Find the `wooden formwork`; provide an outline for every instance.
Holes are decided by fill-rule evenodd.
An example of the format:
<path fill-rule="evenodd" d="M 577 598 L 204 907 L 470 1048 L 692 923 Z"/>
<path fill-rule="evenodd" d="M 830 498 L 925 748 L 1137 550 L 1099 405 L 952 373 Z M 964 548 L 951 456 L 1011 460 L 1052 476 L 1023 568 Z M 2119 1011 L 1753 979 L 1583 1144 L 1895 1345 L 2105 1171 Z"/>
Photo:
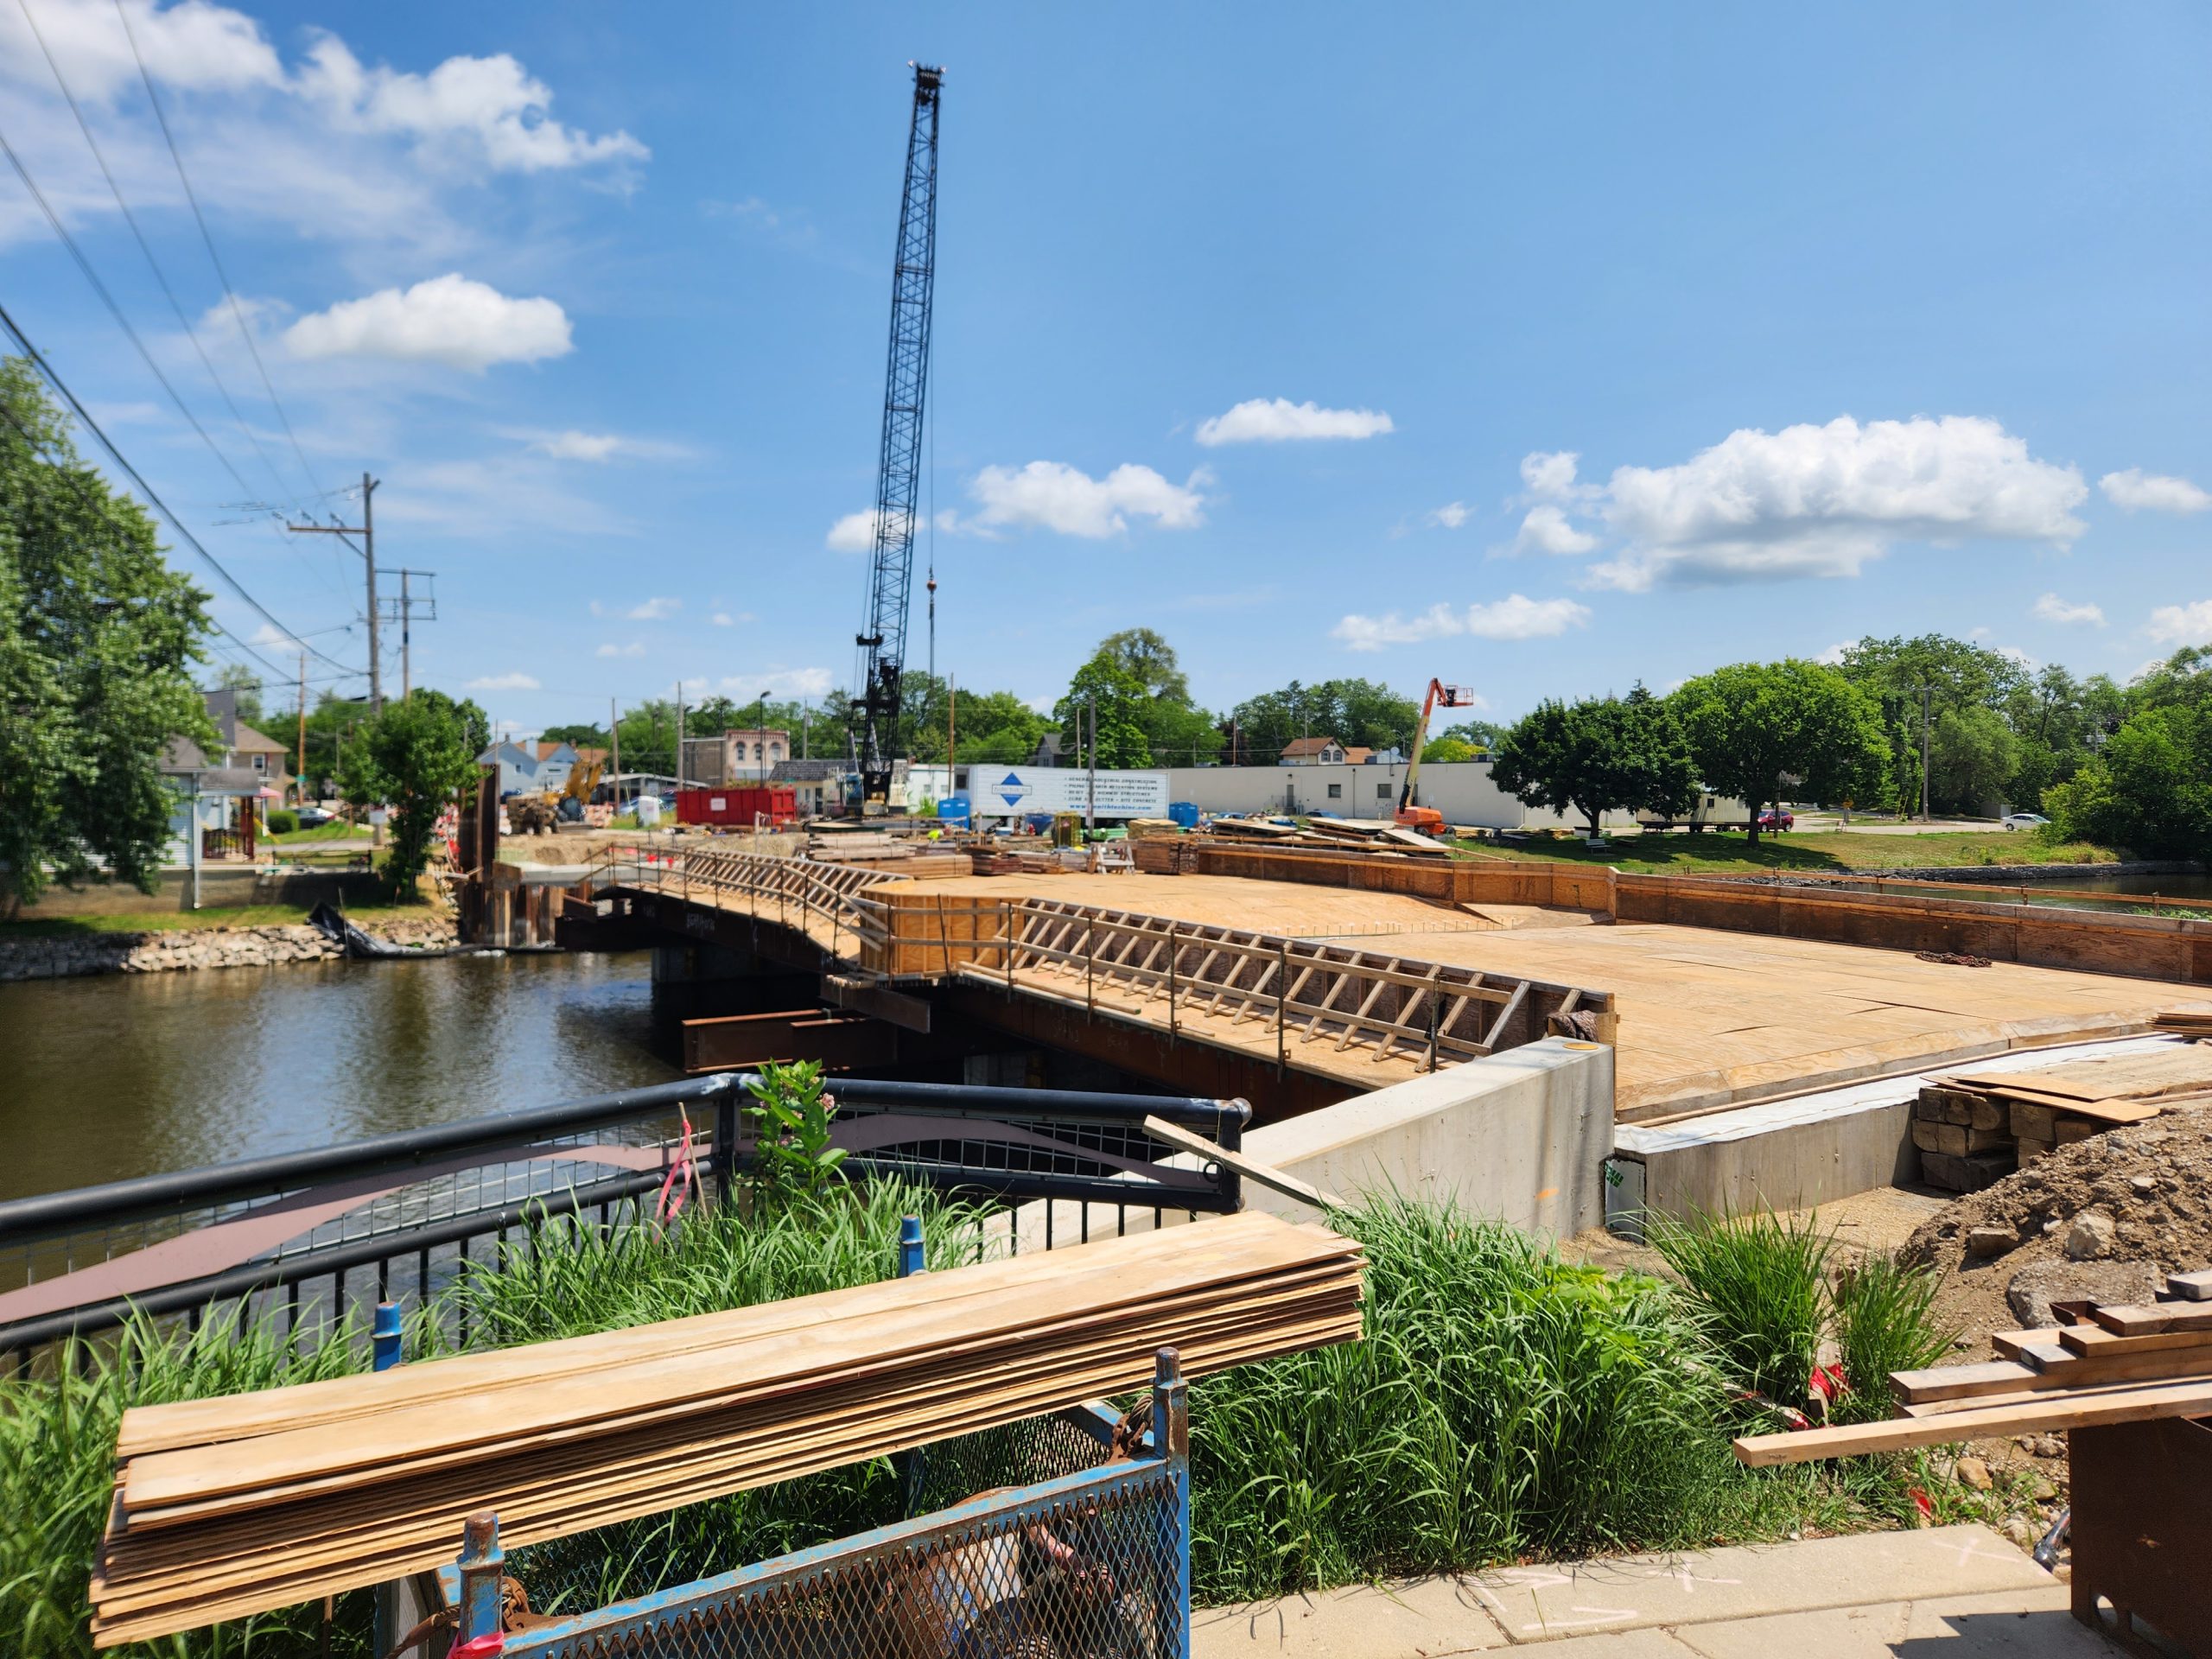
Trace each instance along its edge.
<path fill-rule="evenodd" d="M 1421 1071 L 1488 1054 L 1545 1035 L 1552 1016 L 1584 1012 L 1600 1035 L 1610 1039 L 1615 1017 L 1606 994 L 1276 936 L 1051 900 L 909 893 L 885 895 L 889 931 L 886 957 L 903 972 L 950 977 L 1052 998 L 1210 1038 L 1230 1033 L 1238 1047 L 1271 1043 L 1281 1058 L 1321 1041 L 1334 1056 L 1355 1050 L 1373 1061 L 1401 1060 Z"/>

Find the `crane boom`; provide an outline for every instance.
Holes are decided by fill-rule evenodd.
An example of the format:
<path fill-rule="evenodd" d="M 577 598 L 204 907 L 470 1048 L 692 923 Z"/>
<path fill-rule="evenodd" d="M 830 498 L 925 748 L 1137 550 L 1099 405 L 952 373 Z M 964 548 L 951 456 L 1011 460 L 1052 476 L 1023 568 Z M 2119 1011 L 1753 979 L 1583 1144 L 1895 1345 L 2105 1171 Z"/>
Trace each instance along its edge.
<path fill-rule="evenodd" d="M 885 404 L 865 624 L 856 640 L 860 653 L 854 698 L 855 740 L 864 802 L 886 802 L 899 745 L 903 673 L 930 355 L 936 212 L 940 67 L 914 65 L 914 91 L 894 269 Z"/>
<path fill-rule="evenodd" d="M 1479 700 L 1471 690 L 1431 679 L 1415 733 L 1395 816 L 1398 824 L 1431 833 L 1444 827 L 1441 812 L 1416 804 L 1415 795 L 1422 749 L 1426 743 L 1431 716 L 1434 709 L 1440 706 L 1447 709 L 1478 706 Z"/>

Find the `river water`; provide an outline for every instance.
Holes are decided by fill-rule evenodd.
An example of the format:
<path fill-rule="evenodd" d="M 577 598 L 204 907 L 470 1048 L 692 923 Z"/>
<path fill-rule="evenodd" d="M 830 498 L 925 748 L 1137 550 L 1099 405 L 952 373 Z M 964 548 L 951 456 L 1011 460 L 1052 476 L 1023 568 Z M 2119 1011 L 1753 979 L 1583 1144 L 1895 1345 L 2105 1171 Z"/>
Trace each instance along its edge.
<path fill-rule="evenodd" d="M 346 962 L 0 983 L 0 1198 L 334 1142 L 676 1078 L 673 1042 L 652 1021 L 649 954 L 554 954 L 384 963 Z"/>

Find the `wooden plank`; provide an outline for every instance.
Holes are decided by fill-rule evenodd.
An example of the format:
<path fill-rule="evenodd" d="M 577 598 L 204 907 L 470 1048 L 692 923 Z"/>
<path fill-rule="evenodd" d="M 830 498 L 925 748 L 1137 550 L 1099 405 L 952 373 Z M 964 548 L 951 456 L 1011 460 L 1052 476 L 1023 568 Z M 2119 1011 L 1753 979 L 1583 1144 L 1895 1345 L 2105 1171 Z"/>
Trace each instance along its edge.
<path fill-rule="evenodd" d="M 1738 1438 L 1732 1444 L 1736 1457 L 1747 1466 L 1762 1467 L 1993 1437 L 2175 1417 L 2199 1416 L 2212 1411 L 2212 1381 L 2183 1384 L 2063 1394 L 1929 1416 Z"/>
<path fill-rule="evenodd" d="M 2101 1327 L 2123 1337 L 2136 1337 L 2171 1331 L 2212 1331 L 2212 1304 L 2171 1303 L 2146 1306 L 2099 1306 L 2090 1309 L 2090 1318 Z"/>
<path fill-rule="evenodd" d="M 2028 1366 L 2005 1359 L 1989 1362 L 1892 1372 L 1890 1380 L 1894 1395 L 1901 1403 L 1914 1404 L 2019 1391 L 2033 1384 L 2037 1373 Z"/>
<path fill-rule="evenodd" d="M 2167 1287 L 2170 1294 L 2184 1300 L 2197 1301 L 2212 1300 L 2212 1268 L 2195 1272 L 2168 1274 Z"/>
<path fill-rule="evenodd" d="M 2094 1325 L 2070 1326 L 2056 1333 L 2062 1346 L 2077 1356 L 2097 1357 L 2189 1350 L 2202 1347 L 2212 1348 L 2212 1329 L 2171 1329 L 2158 1332 L 2125 1337 Z"/>
<path fill-rule="evenodd" d="M 1156 1116 L 1149 1115 L 1142 1120 L 1142 1127 L 1153 1138 L 1220 1163 L 1262 1185 L 1322 1210 L 1350 1211 L 1355 1208 L 1349 1201 L 1244 1154 L 1217 1145 Z"/>

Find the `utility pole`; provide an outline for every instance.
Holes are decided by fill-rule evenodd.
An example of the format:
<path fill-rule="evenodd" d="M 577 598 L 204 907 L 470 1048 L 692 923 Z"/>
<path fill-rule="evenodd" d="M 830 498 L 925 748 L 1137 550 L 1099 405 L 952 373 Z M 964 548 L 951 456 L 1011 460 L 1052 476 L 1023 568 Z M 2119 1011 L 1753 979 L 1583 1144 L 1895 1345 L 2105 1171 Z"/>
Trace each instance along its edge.
<path fill-rule="evenodd" d="M 1923 821 L 1927 822 L 1929 817 L 1929 741 L 1931 685 L 1924 684 L 1921 687 L 1923 706 L 1923 716 L 1921 749 L 1922 753 L 1920 815 Z"/>
<path fill-rule="evenodd" d="M 296 741 L 297 756 L 297 777 L 296 782 L 296 805 L 305 804 L 305 785 L 307 776 L 305 687 L 306 653 L 303 650 L 298 653 L 298 688 Z"/>
<path fill-rule="evenodd" d="M 1096 825 L 1096 696 L 1094 691 L 1087 696 L 1089 720 L 1089 744 L 1086 809 L 1086 831 L 1095 830 Z"/>
<path fill-rule="evenodd" d="M 611 791 L 614 808 L 619 816 L 621 804 L 620 789 L 620 763 L 618 705 L 615 699 L 610 697 Z"/>
<path fill-rule="evenodd" d="M 685 715 L 683 682 L 677 685 L 677 750 L 675 769 L 677 791 L 681 791 L 687 785 L 685 747 Z"/>
<path fill-rule="evenodd" d="M 379 649 L 379 606 L 373 548 L 372 492 L 380 483 L 365 471 L 362 476 L 363 524 L 359 526 L 295 524 L 287 527 L 295 533 L 328 533 L 343 537 L 357 535 L 362 538 L 361 550 L 365 567 L 368 666 L 371 715 L 380 714 L 383 706 Z"/>
<path fill-rule="evenodd" d="M 948 751 L 946 797 L 950 798 L 957 793 L 957 677 L 948 679 Z"/>
<path fill-rule="evenodd" d="M 389 619 L 399 622 L 402 637 L 403 700 L 411 694 L 411 620 L 416 613 L 412 607 L 416 601 L 411 596 L 410 579 L 418 575 L 434 582 L 435 572 L 403 569 L 398 572 L 401 581 L 401 594 L 397 600 L 385 601 L 392 606 Z M 436 620 L 435 600 L 433 593 L 423 601 L 427 609 L 422 613 L 426 620 Z"/>

